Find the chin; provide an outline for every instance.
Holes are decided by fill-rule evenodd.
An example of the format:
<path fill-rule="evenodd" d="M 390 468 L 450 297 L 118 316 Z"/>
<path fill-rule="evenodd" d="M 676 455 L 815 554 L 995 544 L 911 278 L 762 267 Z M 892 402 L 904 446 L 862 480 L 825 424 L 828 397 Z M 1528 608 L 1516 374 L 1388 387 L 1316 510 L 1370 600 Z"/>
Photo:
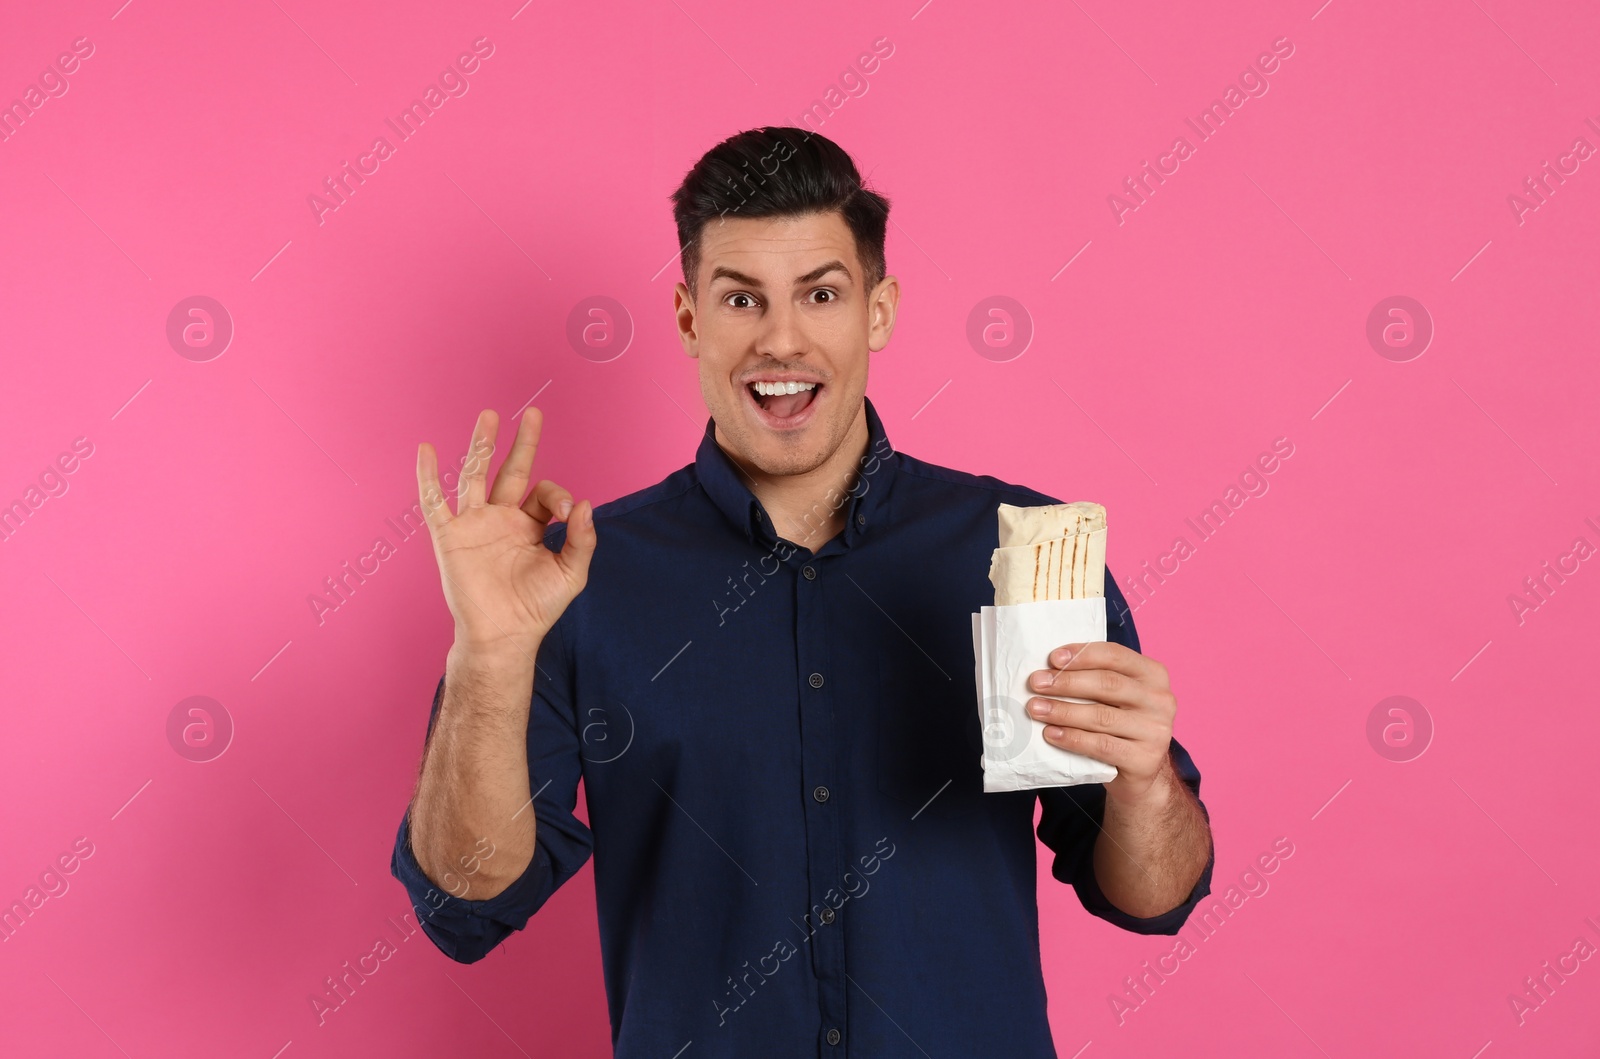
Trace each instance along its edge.
<path fill-rule="evenodd" d="M 754 451 L 742 453 L 747 460 L 752 463 L 764 474 L 776 477 L 781 476 L 785 477 L 807 473 L 823 465 L 829 453 L 812 445 L 801 449 L 785 445 L 779 446 L 757 444 Z"/>

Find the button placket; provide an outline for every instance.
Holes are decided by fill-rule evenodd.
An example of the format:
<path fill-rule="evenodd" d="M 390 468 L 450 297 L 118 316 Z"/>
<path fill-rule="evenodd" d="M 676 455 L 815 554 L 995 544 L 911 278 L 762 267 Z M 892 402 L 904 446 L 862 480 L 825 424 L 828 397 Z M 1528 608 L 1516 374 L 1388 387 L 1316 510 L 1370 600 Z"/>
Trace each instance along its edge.
<path fill-rule="evenodd" d="M 833 1027 L 837 1039 L 841 1039 L 848 1004 L 844 945 L 839 912 L 841 881 L 848 865 L 841 861 L 838 813 L 831 804 L 833 793 L 827 783 L 837 778 L 841 767 L 839 739 L 832 701 L 834 686 L 823 676 L 835 655 L 829 638 L 833 627 L 826 604 L 830 594 L 812 562 L 798 564 L 797 590 L 794 595 L 796 650 L 798 660 L 803 812 L 807 846 L 807 907 L 798 911 L 814 927 L 809 940 L 810 969 L 816 979 L 817 1018 L 822 1027 Z"/>

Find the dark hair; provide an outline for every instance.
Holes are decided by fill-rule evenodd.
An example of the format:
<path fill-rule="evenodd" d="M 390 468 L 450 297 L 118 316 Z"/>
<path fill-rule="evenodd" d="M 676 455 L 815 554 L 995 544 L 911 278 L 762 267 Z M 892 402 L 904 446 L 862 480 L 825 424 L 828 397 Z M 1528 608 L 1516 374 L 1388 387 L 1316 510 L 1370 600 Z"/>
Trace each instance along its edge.
<path fill-rule="evenodd" d="M 686 286 L 695 293 L 700 255 L 700 237 L 706 225 L 729 215 L 748 218 L 793 216 L 837 210 L 852 233 L 869 290 L 886 276 L 885 239 L 890 201 L 863 186 L 856 164 L 841 147 L 819 134 L 794 127 L 763 127 L 738 133 L 707 151 L 686 175 L 672 198 Z"/>

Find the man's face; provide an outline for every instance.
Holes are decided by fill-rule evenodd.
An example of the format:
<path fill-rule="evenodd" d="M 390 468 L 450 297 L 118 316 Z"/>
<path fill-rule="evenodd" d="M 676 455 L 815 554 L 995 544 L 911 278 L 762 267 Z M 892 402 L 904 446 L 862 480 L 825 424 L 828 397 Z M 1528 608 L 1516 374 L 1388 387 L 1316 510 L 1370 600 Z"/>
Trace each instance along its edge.
<path fill-rule="evenodd" d="M 716 425 L 718 442 L 738 458 L 769 475 L 792 475 L 814 470 L 836 452 L 863 410 L 869 354 L 885 347 L 892 332 L 899 285 L 891 276 L 869 290 L 852 234 L 838 211 L 792 217 L 711 221 L 702 232 L 697 296 L 692 298 L 682 282 L 676 286 L 675 309 L 685 352 L 698 360 L 702 394 Z"/>

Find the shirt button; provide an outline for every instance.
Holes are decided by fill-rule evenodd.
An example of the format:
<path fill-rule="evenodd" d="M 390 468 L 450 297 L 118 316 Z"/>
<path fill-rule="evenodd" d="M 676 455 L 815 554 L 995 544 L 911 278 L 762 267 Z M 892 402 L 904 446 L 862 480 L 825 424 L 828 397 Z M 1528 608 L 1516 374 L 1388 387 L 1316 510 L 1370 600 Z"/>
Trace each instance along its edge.
<path fill-rule="evenodd" d="M 832 924 L 836 918 L 836 913 L 834 909 L 825 907 L 820 916 L 821 922 L 825 924 Z"/>
<path fill-rule="evenodd" d="M 823 686 L 824 680 L 823 676 L 819 673 L 813 672 L 809 678 L 809 683 L 811 687 L 816 688 Z"/>
<path fill-rule="evenodd" d="M 808 580 L 815 580 L 817 575 L 814 567 L 808 565 L 803 567 L 802 572 L 804 577 Z"/>
<path fill-rule="evenodd" d="M 814 799 L 820 803 L 824 803 L 828 801 L 830 796 L 830 790 L 825 786 L 818 785 L 814 790 L 813 795 Z"/>
<path fill-rule="evenodd" d="M 832 1028 L 827 1031 L 826 1037 L 827 1043 L 831 1046 L 837 1046 L 840 1042 L 842 1035 L 838 1029 Z"/>
<path fill-rule="evenodd" d="M 866 518 L 864 514 L 858 514 L 856 519 L 858 526 L 865 526 L 866 522 Z"/>

